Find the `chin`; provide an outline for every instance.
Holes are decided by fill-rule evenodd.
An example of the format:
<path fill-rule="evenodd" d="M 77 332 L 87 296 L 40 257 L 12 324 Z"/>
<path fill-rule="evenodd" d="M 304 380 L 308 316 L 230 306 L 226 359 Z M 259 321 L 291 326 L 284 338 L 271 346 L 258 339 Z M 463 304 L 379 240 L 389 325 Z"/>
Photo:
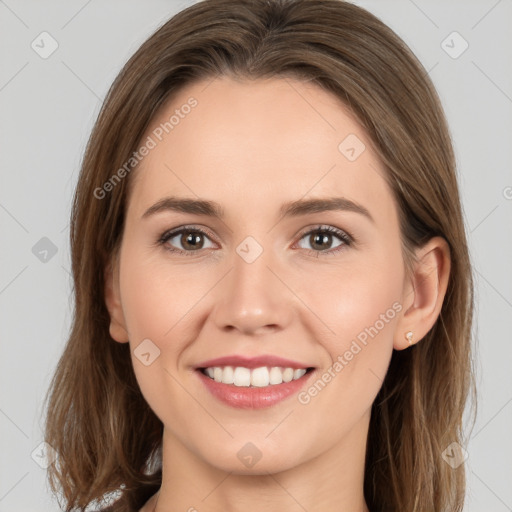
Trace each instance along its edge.
<path fill-rule="evenodd" d="M 303 457 L 299 450 L 292 447 L 286 449 L 282 446 L 278 446 L 268 441 L 254 442 L 248 441 L 233 440 L 222 450 L 216 450 L 203 455 L 203 460 L 207 463 L 223 471 L 238 475 L 264 475 L 282 472 L 297 466 L 304 462 Z"/>

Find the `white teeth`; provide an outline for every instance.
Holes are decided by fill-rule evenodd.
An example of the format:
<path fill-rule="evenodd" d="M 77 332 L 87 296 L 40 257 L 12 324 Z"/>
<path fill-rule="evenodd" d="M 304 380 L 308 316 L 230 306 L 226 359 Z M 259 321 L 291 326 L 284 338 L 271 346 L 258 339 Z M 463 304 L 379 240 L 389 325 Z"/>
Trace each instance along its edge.
<path fill-rule="evenodd" d="M 214 380 L 217 382 L 222 382 L 223 371 L 222 368 L 219 367 L 215 367 L 214 370 Z"/>
<path fill-rule="evenodd" d="M 293 380 L 295 380 L 301 377 L 306 373 L 306 369 L 295 369 L 293 375 Z"/>
<path fill-rule="evenodd" d="M 233 384 L 236 386 L 242 386 L 246 387 L 250 386 L 251 382 L 251 370 L 247 368 L 241 367 L 236 367 L 234 371 L 233 378 Z M 221 371 L 223 369 L 219 368 Z"/>
<path fill-rule="evenodd" d="M 263 387 L 285 383 L 301 378 L 306 373 L 307 369 L 299 369 L 276 367 L 260 367 L 252 369 L 240 367 L 225 366 L 227 367 L 210 367 L 203 370 L 205 374 L 217 382 L 221 382 L 225 384 L 233 384 L 239 387 Z"/>
<path fill-rule="evenodd" d="M 289 382 L 294 379 L 293 378 L 294 374 L 294 370 L 291 368 L 285 368 L 283 372 L 283 382 Z"/>
<path fill-rule="evenodd" d="M 269 382 L 271 385 L 280 384 L 282 383 L 283 379 L 282 371 L 281 368 L 277 367 L 273 367 L 270 369 L 269 378 Z"/>
<path fill-rule="evenodd" d="M 234 371 L 233 367 L 229 366 L 228 366 L 223 369 L 222 380 L 223 384 L 233 384 L 234 382 Z"/>
<path fill-rule="evenodd" d="M 261 367 L 252 370 L 251 375 L 251 385 L 257 387 L 264 387 L 269 385 L 269 373 L 267 367 Z"/>

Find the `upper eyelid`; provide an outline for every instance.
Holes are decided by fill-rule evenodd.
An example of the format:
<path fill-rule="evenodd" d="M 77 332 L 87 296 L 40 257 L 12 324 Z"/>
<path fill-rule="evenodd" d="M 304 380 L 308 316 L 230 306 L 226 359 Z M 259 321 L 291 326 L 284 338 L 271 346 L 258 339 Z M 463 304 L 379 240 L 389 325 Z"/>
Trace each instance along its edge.
<path fill-rule="evenodd" d="M 334 226 L 326 224 L 316 224 L 318 225 L 313 225 L 303 229 L 299 231 L 297 235 L 301 237 L 311 232 L 318 231 L 326 231 L 336 235 L 339 231 L 338 236 L 344 235 L 352 241 L 354 238 L 349 232 L 344 229 Z"/>

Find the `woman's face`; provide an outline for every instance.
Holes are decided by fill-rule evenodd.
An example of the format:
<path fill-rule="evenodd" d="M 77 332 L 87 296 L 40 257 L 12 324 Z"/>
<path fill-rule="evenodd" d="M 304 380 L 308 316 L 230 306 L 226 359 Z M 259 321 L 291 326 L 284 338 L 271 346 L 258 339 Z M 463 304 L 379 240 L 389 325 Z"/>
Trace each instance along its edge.
<path fill-rule="evenodd" d="M 403 347 L 403 332 L 396 328 L 411 299 L 406 285 L 396 204 L 383 177 L 385 172 L 361 127 L 338 100 L 315 85 L 282 79 L 237 82 L 224 77 L 187 86 L 161 110 L 141 142 L 149 149 L 131 178 L 133 183 L 114 283 L 114 295 L 119 302 L 118 321 L 122 328 L 111 327 L 112 336 L 121 342 L 129 340 L 135 373 L 143 395 L 166 429 L 164 435 L 205 463 L 234 473 L 274 472 L 295 467 L 329 451 L 348 458 L 364 446 L 372 403 L 382 384 L 394 348 Z M 193 204 L 206 201 L 220 210 L 217 217 L 204 206 Z M 305 374 L 280 368 L 315 368 Z M 211 371 L 213 380 L 197 368 L 224 368 Z M 213 358 L 239 358 L 209 363 Z"/>

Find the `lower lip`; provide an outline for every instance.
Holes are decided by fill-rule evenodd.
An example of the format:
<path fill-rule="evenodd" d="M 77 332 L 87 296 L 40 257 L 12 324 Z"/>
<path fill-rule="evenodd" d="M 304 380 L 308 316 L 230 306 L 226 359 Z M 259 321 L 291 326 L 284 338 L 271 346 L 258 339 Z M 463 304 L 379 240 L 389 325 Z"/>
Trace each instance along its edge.
<path fill-rule="evenodd" d="M 261 409 L 270 407 L 299 392 L 305 385 L 314 372 L 314 370 L 308 372 L 300 378 L 289 382 L 276 385 L 271 385 L 264 387 L 241 387 L 230 384 L 219 383 L 205 375 L 199 370 L 197 370 L 198 375 L 210 393 L 224 403 L 232 407 L 244 409 Z"/>

